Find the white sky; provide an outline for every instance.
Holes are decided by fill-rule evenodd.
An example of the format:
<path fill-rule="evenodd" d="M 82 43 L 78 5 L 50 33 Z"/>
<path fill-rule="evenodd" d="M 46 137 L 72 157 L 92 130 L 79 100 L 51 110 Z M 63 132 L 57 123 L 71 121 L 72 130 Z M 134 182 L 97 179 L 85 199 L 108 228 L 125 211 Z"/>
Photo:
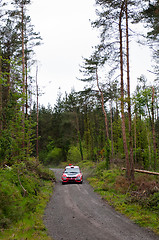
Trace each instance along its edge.
<path fill-rule="evenodd" d="M 39 97 L 39 101 L 40 105 L 48 106 L 48 103 L 53 106 L 56 102 L 59 86 L 63 94 L 65 92 L 70 93 L 73 87 L 76 91 L 83 89 L 84 83 L 77 80 L 79 73 L 79 66 L 82 62 L 82 56 L 87 57 L 92 53 L 92 46 L 95 46 L 98 42 L 97 38 L 98 34 L 96 30 L 92 29 L 89 19 L 96 19 L 95 8 L 94 4 L 95 0 L 40 0 L 32 0 L 29 13 L 36 32 L 40 32 L 40 34 L 43 39 L 43 44 L 35 49 L 36 55 L 36 59 L 39 61 L 38 66 L 39 69 L 38 74 L 38 84 L 41 91 L 46 93 Z M 138 47 L 133 42 L 133 49 L 131 46 L 131 69 L 131 85 L 134 90 L 136 83 L 136 79 L 142 74 L 147 75 L 147 70 L 151 68 L 150 52 L 142 46 Z M 32 70 L 32 74 L 35 78 L 36 73 L 35 66 Z"/>

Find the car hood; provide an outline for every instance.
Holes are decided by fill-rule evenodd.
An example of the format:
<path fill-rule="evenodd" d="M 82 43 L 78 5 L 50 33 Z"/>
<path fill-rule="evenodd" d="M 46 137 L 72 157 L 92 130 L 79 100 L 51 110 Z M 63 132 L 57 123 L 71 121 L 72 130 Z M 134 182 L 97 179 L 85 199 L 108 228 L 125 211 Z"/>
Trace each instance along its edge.
<path fill-rule="evenodd" d="M 67 177 L 76 177 L 81 174 L 79 173 L 65 173 L 62 175 L 65 175 Z"/>

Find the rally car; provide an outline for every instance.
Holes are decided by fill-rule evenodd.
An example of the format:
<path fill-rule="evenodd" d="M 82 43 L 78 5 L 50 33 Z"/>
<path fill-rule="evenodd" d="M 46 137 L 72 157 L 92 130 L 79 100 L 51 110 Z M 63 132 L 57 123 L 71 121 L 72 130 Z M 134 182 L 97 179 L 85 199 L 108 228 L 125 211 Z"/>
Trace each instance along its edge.
<path fill-rule="evenodd" d="M 83 179 L 83 174 L 82 174 L 80 169 L 79 166 L 75 166 L 70 164 L 69 166 L 66 166 L 61 177 L 62 181 L 62 184 L 74 182 L 75 183 L 81 183 L 82 185 Z"/>

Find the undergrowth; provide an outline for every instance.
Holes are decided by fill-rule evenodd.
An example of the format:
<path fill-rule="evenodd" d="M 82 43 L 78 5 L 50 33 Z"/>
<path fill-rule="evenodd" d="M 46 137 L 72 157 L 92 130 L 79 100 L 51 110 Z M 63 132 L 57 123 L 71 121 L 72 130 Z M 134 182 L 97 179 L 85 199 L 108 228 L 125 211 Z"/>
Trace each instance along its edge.
<path fill-rule="evenodd" d="M 93 172 L 92 176 L 87 179 L 93 187 L 95 191 L 99 193 L 102 197 L 105 200 L 118 211 L 127 216 L 135 222 L 141 226 L 146 227 L 152 230 L 159 235 L 159 178 L 155 176 L 148 175 L 136 173 L 134 181 L 130 183 L 125 177 L 125 173 L 119 169 L 105 170 L 105 163 L 101 161 L 96 167 Z"/>
<path fill-rule="evenodd" d="M 47 236 L 45 228 L 43 224 L 42 218 L 46 204 L 50 197 L 55 179 L 53 172 L 43 167 L 39 162 L 34 159 L 30 159 L 25 162 L 17 164 L 11 167 L 6 166 L 0 169 L 0 239 L 16 240 L 29 239 L 49 239 L 49 237 Z"/>

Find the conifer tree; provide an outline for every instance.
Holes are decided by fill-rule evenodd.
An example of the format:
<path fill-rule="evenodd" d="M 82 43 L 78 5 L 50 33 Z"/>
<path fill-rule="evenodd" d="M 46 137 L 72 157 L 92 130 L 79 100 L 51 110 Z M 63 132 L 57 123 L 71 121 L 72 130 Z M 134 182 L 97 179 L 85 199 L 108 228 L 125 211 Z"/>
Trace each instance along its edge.
<path fill-rule="evenodd" d="M 2 7 L 0 10 L 3 10 L 0 16 L 0 21 L 2 17 L 2 23 L 0 27 L 0 43 L 1 51 L 0 58 L 1 62 L 0 67 L 0 75 L 3 77 L 0 77 L 0 99 L 3 99 L 0 102 L 0 125 L 2 129 L 0 139 L 0 146 L 1 144 L 0 153 L 0 160 L 5 161 L 13 161 L 17 159 L 21 160 L 26 157 L 26 155 L 30 154 L 31 148 L 32 148 L 30 140 L 32 136 L 31 131 L 31 125 L 30 120 L 25 118 L 27 111 L 24 110 L 26 105 L 27 109 L 27 103 L 25 102 L 27 94 L 26 92 L 27 90 L 27 68 L 31 65 L 26 63 L 32 60 L 33 47 L 39 44 L 39 34 L 37 34 L 33 31 L 33 27 L 30 23 L 31 21 L 30 17 L 26 15 L 27 6 L 31 1 L 19 0 L 12 0 L 12 7 L 9 11 L 6 5 L 4 9 Z M 2 2 L 0 0 L 0 5 Z"/>

